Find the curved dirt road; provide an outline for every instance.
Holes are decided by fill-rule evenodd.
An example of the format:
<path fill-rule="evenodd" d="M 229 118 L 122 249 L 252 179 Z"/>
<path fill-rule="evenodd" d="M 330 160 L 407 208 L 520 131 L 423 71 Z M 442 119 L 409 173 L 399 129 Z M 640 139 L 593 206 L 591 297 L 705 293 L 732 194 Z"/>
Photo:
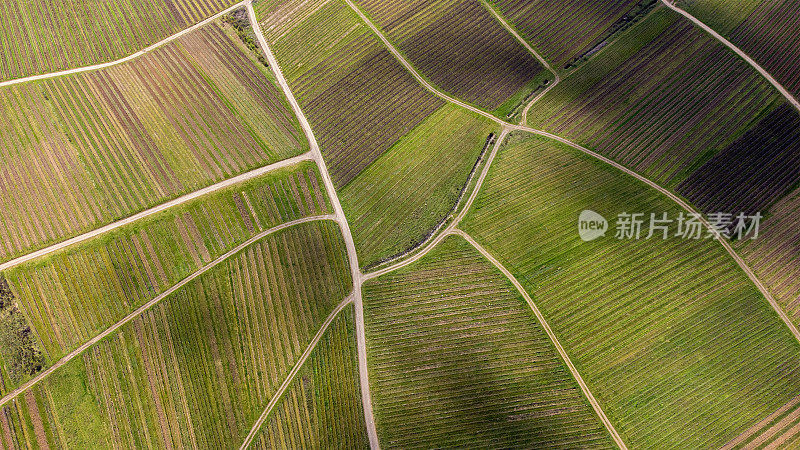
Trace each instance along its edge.
<path fill-rule="evenodd" d="M 747 54 L 710 27 L 684 10 L 676 6 L 668 0 L 662 0 L 662 3 L 674 11 L 683 16 L 711 35 L 730 49 L 743 59 L 755 69 L 775 87 L 794 107 L 800 110 L 800 102 L 790 93 L 762 67 Z"/>
<path fill-rule="evenodd" d="M 588 155 L 600 160 L 649 185 L 674 201 L 688 212 L 697 214 L 697 211 L 681 198 L 647 178 L 595 152 L 568 140 L 544 131 L 535 129 L 522 125 L 510 124 L 488 113 L 449 96 L 430 85 L 391 43 L 387 39 L 379 29 L 349 0 L 344 0 L 361 18 L 399 61 L 425 88 L 446 101 L 458 105 L 492 120 L 513 130 L 520 130 L 550 138 L 565 144 Z M 722 237 L 717 239 L 734 260 L 753 282 L 772 307 L 789 329 L 796 339 L 800 342 L 800 333 L 764 285 L 758 279 L 746 263 Z M 702 217 L 702 221 L 709 231 L 713 229 L 706 219 Z M 703 25 L 707 29 L 718 37 L 719 35 Z M 668 5 L 672 8 L 677 10 L 674 6 Z"/>
<path fill-rule="evenodd" d="M 72 245 L 80 243 L 147 217 L 211 193 L 260 176 L 269 172 L 291 166 L 303 161 L 312 160 L 311 151 L 306 153 L 271 164 L 239 175 L 182 196 L 101 227 L 66 240 L 16 258 L 0 264 L 0 271 L 6 270 L 15 266 L 36 258 L 52 253 Z"/>
<path fill-rule="evenodd" d="M 285 223 L 261 232 L 217 258 L 199 270 L 193 273 L 135 310 L 102 332 L 75 349 L 60 359 L 55 363 L 22 385 L 8 393 L 0 399 L 0 406 L 4 405 L 15 397 L 29 389 L 51 373 L 81 354 L 89 348 L 121 327 L 136 318 L 174 292 L 236 254 L 252 244 L 275 232 L 300 224 L 313 221 L 328 220 L 336 220 L 334 215 L 322 215 L 320 216 L 310 216 Z"/>
<path fill-rule="evenodd" d="M 362 292 L 361 294 L 362 277 L 355 246 L 348 223 L 319 147 L 309 123 L 293 94 L 281 70 L 277 60 L 264 38 L 261 28 L 251 2 L 247 2 L 246 6 L 250 22 L 255 33 L 260 46 L 264 52 L 270 66 L 295 113 L 308 139 L 313 157 L 318 166 L 326 187 L 345 241 L 354 284 L 353 299 L 355 310 L 355 315 L 360 384 L 362 401 L 371 449 L 376 449 L 380 447 L 374 420 L 368 376 L 366 343 Z"/>
<path fill-rule="evenodd" d="M 0 82 L 0 87 L 56 77 L 101 69 L 117 65 L 139 57 L 178 38 L 207 24 L 223 15 L 243 6 L 251 0 L 247 0 L 238 3 L 210 17 L 199 22 L 194 25 L 168 37 L 139 51 L 129 55 L 123 58 L 108 62 L 94 65 L 37 75 L 14 79 Z"/>

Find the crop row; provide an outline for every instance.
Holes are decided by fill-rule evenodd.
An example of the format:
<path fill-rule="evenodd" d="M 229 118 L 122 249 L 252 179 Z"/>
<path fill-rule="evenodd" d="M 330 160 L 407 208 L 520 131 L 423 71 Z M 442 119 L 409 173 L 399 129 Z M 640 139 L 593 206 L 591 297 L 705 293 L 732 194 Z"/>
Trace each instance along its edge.
<path fill-rule="evenodd" d="M 537 0 L 490 0 L 504 15 L 533 47 L 556 66 L 561 67 L 583 53 L 586 49 L 599 39 L 609 27 L 635 5 L 637 0 L 627 0 L 612 2 L 597 0 L 590 1 L 580 0 L 572 0 L 561 2 L 552 2 Z"/>
<path fill-rule="evenodd" d="M 384 28 L 390 38 L 421 72 L 446 91 L 488 110 L 494 110 L 533 80 L 544 68 L 492 15 L 480 2 L 469 0 L 433 0 L 410 2 L 359 0 L 359 4 Z"/>
<path fill-rule="evenodd" d="M 509 282 L 462 238 L 450 236 L 421 260 L 405 268 L 370 281 L 364 286 L 366 327 L 371 390 L 377 429 L 383 446 L 404 448 L 461 447 L 530 448 L 547 447 L 611 447 L 608 434 L 589 405 L 546 334 L 525 302 Z"/>
<path fill-rule="evenodd" d="M 325 48 L 324 59 L 314 56 L 314 63 L 290 81 L 314 130 L 336 186 L 343 187 L 381 155 L 396 141 L 441 106 L 444 102 L 423 89 L 373 35 L 365 33 L 353 12 L 341 1 L 330 2 L 296 26 L 290 36 L 285 37 L 294 45 L 276 44 L 277 56 L 291 71 L 298 59 L 302 60 L 309 47 L 320 46 Z M 331 27 L 325 25 L 333 20 Z"/>
<path fill-rule="evenodd" d="M 737 243 L 737 250 L 759 278 L 764 283 L 781 306 L 796 324 L 800 323 L 800 260 L 797 255 L 800 247 L 800 236 L 796 230 L 800 221 L 800 196 L 796 189 L 762 213 L 765 217 L 761 224 L 758 237 L 753 240 L 748 239 Z"/>
<path fill-rule="evenodd" d="M 568 147 L 536 136 L 518 141 L 499 154 L 463 227 L 511 270 L 527 288 L 610 419 L 629 447 L 719 447 L 785 403 L 800 390 L 800 347 L 774 311 L 719 244 L 711 239 L 689 240 L 677 238 L 615 239 L 615 218 L 620 212 L 654 213 L 677 217 L 677 206 L 656 191 Z M 576 218 L 585 208 L 597 211 L 610 221 L 606 236 L 587 243 L 578 237 Z"/>
<path fill-rule="evenodd" d="M 240 443 L 334 306 L 351 290 L 343 242 L 337 226 L 330 221 L 291 227 L 256 243 L 232 259 L 189 284 L 77 358 L 62 367 L 3 408 L 1 435 L 6 447 L 63 446 L 70 448 L 114 448 L 179 447 L 230 448 Z"/>
<path fill-rule="evenodd" d="M 37 2 L 21 0 L 10 0 L 0 3 L 0 21 L 5 25 L 0 31 L 0 42 L 4 43 L 0 51 L 0 79 L 9 79 L 85 66 L 117 59 L 131 54 L 218 12 L 233 4 L 235 0 L 159 0 L 107 2 L 98 0 L 81 1 L 63 0 L 48 0 Z"/>
<path fill-rule="evenodd" d="M 329 448 L 352 449 L 365 448 L 369 446 L 360 394 L 356 347 L 355 327 L 352 307 L 346 307 L 335 320 L 313 351 L 293 383 L 276 406 L 251 447 L 255 449 L 302 448 Z"/>
<path fill-rule="evenodd" d="M 722 447 L 723 450 L 740 449 L 767 448 L 771 449 L 778 448 L 795 448 L 800 442 L 800 396 L 797 396 L 732 440 Z"/>
<path fill-rule="evenodd" d="M 11 269 L 6 275 L 13 290 L 51 363 L 119 320 L 130 312 L 257 233 L 282 223 L 311 215 L 325 214 L 330 210 L 318 175 L 310 162 L 295 170 L 272 174 L 258 179 L 162 212 L 142 222 L 129 225 L 104 236 Z M 19 380 L 5 380 L 8 386 Z"/>
<path fill-rule="evenodd" d="M 790 104 L 785 104 L 773 111 L 731 145 L 715 155 L 712 159 L 690 174 L 688 178 L 677 187 L 677 191 L 706 212 L 723 212 L 734 213 L 745 212 L 751 215 L 760 211 L 764 212 L 774 202 L 782 197 L 795 187 L 800 179 L 797 169 L 800 164 L 800 114 Z"/>
<path fill-rule="evenodd" d="M 729 33 L 730 40 L 761 65 L 787 89 L 796 97 L 800 96 L 800 69 L 796 63 L 800 58 L 800 37 L 797 32 L 800 27 L 800 8 L 796 2 L 791 0 L 781 0 L 779 1 L 762 1 L 756 9 L 737 27 Z M 736 8 L 732 5 L 726 5 L 725 9 Z"/>
<path fill-rule="evenodd" d="M 497 133 L 497 127 L 489 120 L 450 104 L 430 116 L 400 140 L 339 192 L 345 213 L 349 221 L 361 265 L 366 266 L 408 249 L 418 243 L 444 218 L 455 203 L 471 169 L 485 146 L 490 133 Z"/>
<path fill-rule="evenodd" d="M 676 185 L 698 162 L 723 149 L 734 140 L 763 113 L 779 103 L 779 96 L 758 73 L 712 38 L 672 12 L 661 9 L 638 24 L 604 52 L 596 56 L 550 92 L 531 110 L 529 124 L 562 135 L 600 152 L 662 184 Z"/>
<path fill-rule="evenodd" d="M 301 152 L 299 129 L 276 89 L 230 38 L 214 25 L 128 63 L 103 70 L 2 88 L 0 107 L 0 131 L 6 144 L 0 151 L 0 206 L 5 216 L 0 229 L 0 259 L 4 259 L 125 216 L 185 192 L 191 191 L 233 175 Z M 196 60 L 186 48 L 199 52 Z"/>

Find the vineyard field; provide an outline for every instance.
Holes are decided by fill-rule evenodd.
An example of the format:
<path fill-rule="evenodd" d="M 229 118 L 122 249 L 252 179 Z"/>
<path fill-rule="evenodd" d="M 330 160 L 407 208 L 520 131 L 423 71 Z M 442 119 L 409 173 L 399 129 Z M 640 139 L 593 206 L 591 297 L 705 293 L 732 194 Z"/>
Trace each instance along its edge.
<path fill-rule="evenodd" d="M 250 448 L 257 449 L 315 448 L 364 449 L 369 447 L 360 395 L 359 378 L 357 363 L 355 327 L 353 308 L 349 305 L 335 320 L 312 353 L 290 388 L 273 411 Z"/>
<path fill-rule="evenodd" d="M 800 396 L 797 396 L 735 438 L 724 445 L 721 450 L 763 448 L 796 448 L 800 441 Z"/>
<path fill-rule="evenodd" d="M 730 146 L 719 153 L 689 176 L 676 190 L 705 212 L 725 212 L 735 214 L 745 212 L 749 215 L 764 211 L 799 184 L 800 174 L 797 169 L 800 165 L 800 114 L 791 106 L 786 104 L 772 112 Z"/>
<path fill-rule="evenodd" d="M 525 301 L 509 281 L 461 237 L 449 236 L 420 261 L 365 283 L 364 298 L 370 382 L 377 429 L 383 447 L 414 448 L 468 447 L 520 448 L 563 447 L 612 447 L 608 434 Z"/>
<path fill-rule="evenodd" d="M 579 68 L 536 103 L 528 114 L 528 124 L 567 138 L 607 156 L 664 186 L 673 188 L 697 167 L 737 139 L 763 116 L 783 104 L 779 93 L 750 66 L 704 32 L 670 10 L 661 8 L 621 35 L 618 40 Z"/>
<path fill-rule="evenodd" d="M 739 0 L 732 2 L 721 2 L 717 0 L 680 0 L 678 4 L 722 34 L 765 69 L 795 97 L 800 97 L 800 68 L 797 63 L 800 58 L 800 37 L 797 32 L 800 27 L 800 5 L 794 0 Z"/>
<path fill-rule="evenodd" d="M 0 3 L 0 20 L 4 25 L 0 30 L 0 81 L 101 63 L 125 57 L 180 31 L 235 4 L 237 0 L 128 0 L 111 2 L 106 0 L 47 0 L 36 2 L 21 0 L 8 0 Z"/>
<path fill-rule="evenodd" d="M 798 220 L 800 216 L 800 190 L 795 189 L 764 212 L 765 219 L 761 222 L 759 235 L 755 240 L 748 239 L 736 242 L 736 249 L 766 286 L 795 324 L 800 324 L 800 239 L 797 232 Z"/>
<path fill-rule="evenodd" d="M 352 289 L 343 241 L 336 223 L 328 221 L 289 227 L 253 244 L 233 258 L 195 280 L 62 367 L 2 408 L 0 435 L 5 448 L 45 447 L 94 448 L 200 447 L 205 448 L 230 448 L 239 445 L 328 315 Z"/>
<path fill-rule="evenodd" d="M 295 169 L 276 172 L 167 210 L 94 239 L 10 269 L 6 273 L 11 289 L 40 341 L 47 360 L 52 363 L 76 347 L 106 329 L 132 311 L 253 236 L 272 227 L 307 216 L 327 214 L 331 211 L 322 182 L 313 163 L 304 162 Z M 2 381 L 6 387 L 12 387 L 21 380 L 8 378 Z"/>
<path fill-rule="evenodd" d="M 128 63 L 103 70 L 0 88 L 0 133 L 7 144 L 0 148 L 0 207 L 5 218 L 0 225 L 0 261 L 99 226 L 240 173 L 304 152 L 307 148 L 298 125 L 277 88 L 244 52 L 244 46 L 213 24 Z M 244 108 L 258 104 L 255 114 Z M 197 51 L 196 58 L 187 49 Z"/>
<path fill-rule="evenodd" d="M 362 173 L 341 190 L 340 195 L 345 214 L 350 223 L 361 266 L 368 266 L 409 249 L 425 238 L 448 214 L 455 204 L 478 158 L 486 148 L 489 135 L 498 136 L 498 128 L 494 123 L 478 115 L 449 104 L 437 111 L 400 140 Z"/>
<path fill-rule="evenodd" d="M 676 223 L 668 240 L 659 232 L 647 240 L 650 213 L 677 218 L 678 206 L 642 183 L 571 148 L 544 138 L 519 135 L 496 159 L 472 209 L 461 226 L 514 274 L 529 292 L 616 429 L 630 448 L 648 447 L 707 448 L 721 446 L 789 401 L 800 389 L 800 346 L 769 304 L 718 243 L 710 239 L 683 239 L 675 236 Z M 610 221 L 606 236 L 587 243 L 580 240 L 576 219 L 585 208 L 597 211 Z M 641 239 L 616 239 L 617 217 L 621 212 L 644 214 Z"/>
<path fill-rule="evenodd" d="M 545 68 L 522 46 L 478 0 L 416 0 L 408 2 L 390 2 L 374 0 L 356 0 L 366 12 L 421 72 L 444 90 L 457 97 L 490 111 L 494 110 L 536 78 Z"/>
<path fill-rule="evenodd" d="M 294 26 L 284 34 L 270 42 L 282 67 L 286 68 L 288 80 L 312 126 L 337 188 L 343 187 L 383 154 L 400 138 L 445 103 L 424 89 L 366 28 L 355 13 L 342 1 L 334 0 L 323 4 L 311 2 L 299 9 L 293 10 L 292 14 L 302 15 L 308 8 L 316 10 L 303 20 L 286 19 Z M 274 10 L 267 8 L 261 10 L 261 18 L 273 16 Z M 266 39 L 273 37 L 274 33 L 264 31 Z"/>
<path fill-rule="evenodd" d="M 551 2 L 539 0 L 489 0 L 526 40 L 529 44 L 558 69 L 562 68 L 567 64 L 601 44 L 605 35 L 612 26 L 637 4 L 637 0 L 624 0 L 611 2 L 599 0 L 590 1 L 578 0 L 559 2 Z"/>

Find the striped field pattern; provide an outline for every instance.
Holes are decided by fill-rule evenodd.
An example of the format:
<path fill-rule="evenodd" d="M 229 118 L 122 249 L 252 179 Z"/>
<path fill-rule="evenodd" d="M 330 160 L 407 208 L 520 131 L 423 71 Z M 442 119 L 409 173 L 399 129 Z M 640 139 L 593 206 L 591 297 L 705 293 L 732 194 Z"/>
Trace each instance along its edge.
<path fill-rule="evenodd" d="M 281 94 L 239 41 L 214 23 L 133 61 L 103 70 L 0 88 L 0 132 L 6 145 L 0 146 L 0 206 L 5 218 L 0 224 L 0 261 L 101 225 L 245 171 L 302 153 L 307 145 Z"/>
<path fill-rule="evenodd" d="M 451 236 L 418 262 L 370 281 L 364 287 L 369 373 L 377 429 L 383 447 L 414 448 L 465 447 L 510 448 L 572 447 L 611 448 L 612 444 L 605 429 L 586 400 L 546 334 L 521 296 L 499 272 L 462 238 Z"/>
<path fill-rule="evenodd" d="M 306 161 L 295 169 L 279 171 L 196 200 L 180 207 L 173 208 L 85 243 L 24 264 L 7 271 L 6 275 L 21 307 L 40 341 L 47 360 L 51 363 L 107 328 L 135 309 L 258 233 L 285 222 L 309 216 L 327 214 L 331 210 L 314 164 Z M 5 379 L 6 388 L 13 387 L 12 380 Z"/>
<path fill-rule="evenodd" d="M 289 389 L 274 410 L 250 448 L 257 449 L 305 449 L 315 448 L 364 449 L 369 447 L 360 395 L 357 362 L 355 328 L 353 308 L 349 305 L 337 317 L 313 351 Z"/>
<path fill-rule="evenodd" d="M 99 0 L 47 0 L 41 1 L 7 0 L 0 3 L 0 43 L 0 80 L 10 79 L 92 65 L 125 57 L 180 31 L 235 4 L 237 0 L 125 0 L 121 1 Z"/>
<path fill-rule="evenodd" d="M 268 236 L 192 282 L 52 374 L 0 409 L 0 436 L 5 448 L 65 447 L 72 448 L 125 448 L 170 447 L 230 448 L 239 445 L 330 312 L 352 290 L 343 243 L 337 224 L 326 221 L 297 225 Z"/>
<path fill-rule="evenodd" d="M 656 191 L 602 163 L 543 137 L 511 136 L 512 143 L 497 155 L 482 191 L 462 225 L 466 231 L 508 268 L 527 288 L 598 401 L 629 447 L 700 448 L 719 447 L 800 393 L 800 346 L 767 302 L 718 243 L 710 239 L 663 238 L 662 231 L 647 239 L 650 215 L 666 212 L 671 220 L 678 218 L 678 207 Z M 579 240 L 577 218 L 585 208 L 597 211 L 610 221 L 606 236 L 587 243 Z M 639 239 L 616 239 L 618 213 L 643 213 L 644 225 Z M 671 224 L 671 234 L 677 232 L 677 224 Z"/>

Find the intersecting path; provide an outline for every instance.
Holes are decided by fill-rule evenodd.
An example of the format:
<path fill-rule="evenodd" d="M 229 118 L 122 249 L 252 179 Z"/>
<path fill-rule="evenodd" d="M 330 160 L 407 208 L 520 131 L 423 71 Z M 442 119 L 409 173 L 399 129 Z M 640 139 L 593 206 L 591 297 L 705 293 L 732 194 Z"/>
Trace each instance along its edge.
<path fill-rule="evenodd" d="M 355 313 L 357 347 L 361 395 L 370 445 L 372 449 L 379 449 L 379 443 L 374 419 L 368 378 L 367 357 L 363 303 L 361 290 L 362 276 L 352 235 L 333 183 L 310 125 L 307 119 L 295 98 L 281 70 L 277 60 L 264 38 L 261 28 L 251 2 L 247 2 L 246 6 L 250 22 L 252 26 L 260 46 L 266 57 L 271 69 L 295 113 L 308 139 L 313 157 L 318 166 L 332 204 L 345 241 L 354 285 L 353 298 Z"/>
<path fill-rule="evenodd" d="M 182 287 L 225 261 L 240 252 L 247 247 L 271 234 L 290 227 L 307 222 L 325 220 L 337 220 L 333 215 L 320 215 L 307 217 L 284 223 L 257 234 L 251 238 L 222 255 L 141 306 L 102 332 L 78 347 L 64 356 L 55 363 L 25 383 L 8 393 L 0 399 L 0 406 L 4 405 L 39 382 L 48 375 L 84 352 L 89 348 L 116 331 L 124 325 L 135 319 L 145 312 Z"/>
<path fill-rule="evenodd" d="M 675 202 L 689 213 L 697 215 L 709 231 L 714 229 L 708 221 L 683 199 L 645 177 L 608 158 L 571 141 L 551 133 L 521 125 L 510 124 L 486 112 L 452 97 L 442 92 L 427 82 L 373 23 L 361 11 L 351 0 L 344 0 L 361 18 L 394 56 L 417 80 L 424 87 L 441 98 L 485 117 L 511 130 L 518 130 L 546 137 L 562 143 L 614 167 L 657 190 Z M 717 240 L 756 286 L 796 339 L 800 342 L 800 332 L 767 289 L 746 263 L 723 237 L 718 236 Z"/>

